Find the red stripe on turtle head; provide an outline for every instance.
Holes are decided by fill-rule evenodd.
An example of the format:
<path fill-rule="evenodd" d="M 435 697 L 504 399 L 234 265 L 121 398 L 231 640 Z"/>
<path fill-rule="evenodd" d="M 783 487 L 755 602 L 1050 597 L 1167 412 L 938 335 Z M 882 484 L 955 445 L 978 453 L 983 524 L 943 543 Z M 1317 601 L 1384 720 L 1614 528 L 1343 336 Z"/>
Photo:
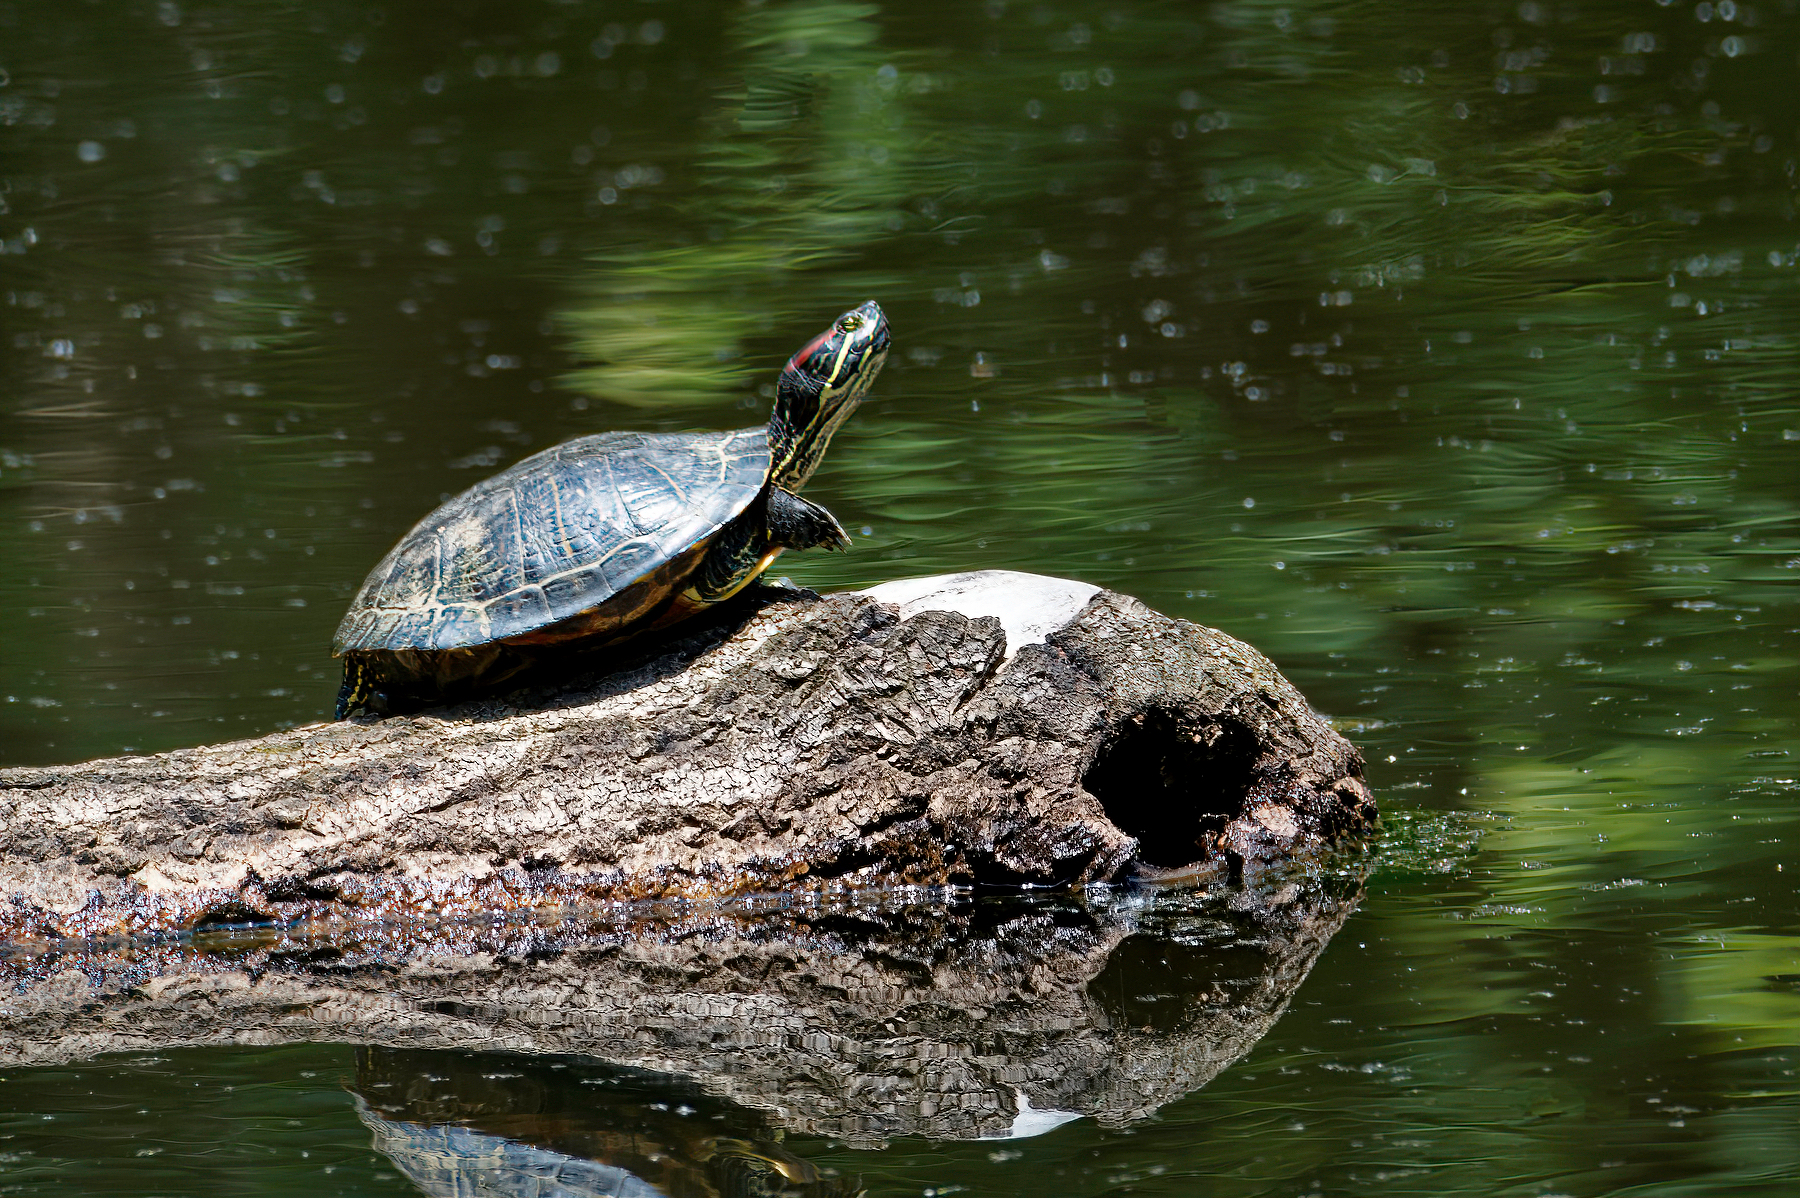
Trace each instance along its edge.
<path fill-rule="evenodd" d="M 826 330 L 793 355 L 785 368 L 789 370 L 803 369 L 830 340 L 837 331 L 834 327 Z"/>

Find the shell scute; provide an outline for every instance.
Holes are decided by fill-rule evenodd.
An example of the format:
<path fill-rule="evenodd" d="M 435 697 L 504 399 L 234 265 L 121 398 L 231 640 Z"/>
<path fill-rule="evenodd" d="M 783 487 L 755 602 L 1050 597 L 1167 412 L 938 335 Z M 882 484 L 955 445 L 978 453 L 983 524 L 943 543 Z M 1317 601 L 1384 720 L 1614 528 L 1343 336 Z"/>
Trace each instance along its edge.
<path fill-rule="evenodd" d="M 464 606 L 444 608 L 432 632 L 433 648 L 448 647 L 478 643 L 489 639 L 490 622 L 481 608 Z"/>
<path fill-rule="evenodd" d="M 725 433 L 675 434 L 611 433 L 575 439 L 523 460 L 444 504 L 414 527 L 373 570 L 338 629 L 333 650 L 461 649 L 530 633 L 603 607 L 615 596 L 654 574 L 654 589 L 666 594 L 682 581 L 664 568 L 743 513 L 765 486 L 771 465 L 766 430 L 757 428 Z M 631 602 L 643 602 L 639 585 Z"/>
<path fill-rule="evenodd" d="M 385 607 L 399 607 L 403 604 L 391 601 L 397 597 L 423 593 L 435 584 L 442 552 L 436 536 L 418 546 L 420 551 L 381 565 L 389 567 L 384 573 L 379 565 L 376 571 L 385 575 L 380 585 L 381 598 L 388 601 L 381 605 Z"/>
<path fill-rule="evenodd" d="M 417 602 L 428 595 L 435 606 L 487 602 L 526 583 L 526 574 L 522 563 L 513 555 L 495 551 L 493 546 L 472 538 L 462 544 L 446 545 L 441 568 L 434 573 L 429 567 L 416 575 L 398 579 L 392 595 L 400 602 Z"/>
<path fill-rule="evenodd" d="M 435 639 L 432 635 L 440 609 L 416 609 L 399 613 L 391 628 L 383 638 L 384 642 L 397 642 L 410 646 L 429 647 Z"/>
<path fill-rule="evenodd" d="M 509 592 L 486 605 L 486 614 L 492 626 L 491 635 L 497 639 L 532 631 L 554 621 L 555 617 L 550 602 L 540 587 L 531 585 Z"/>
<path fill-rule="evenodd" d="M 547 580 L 543 585 L 543 591 L 552 608 L 556 610 L 581 611 L 604 601 L 621 589 L 610 584 L 597 567 L 570 571 Z"/>
<path fill-rule="evenodd" d="M 611 591 L 617 592 L 641 577 L 669 555 L 663 546 L 643 539 L 626 542 L 607 554 L 598 567 Z"/>

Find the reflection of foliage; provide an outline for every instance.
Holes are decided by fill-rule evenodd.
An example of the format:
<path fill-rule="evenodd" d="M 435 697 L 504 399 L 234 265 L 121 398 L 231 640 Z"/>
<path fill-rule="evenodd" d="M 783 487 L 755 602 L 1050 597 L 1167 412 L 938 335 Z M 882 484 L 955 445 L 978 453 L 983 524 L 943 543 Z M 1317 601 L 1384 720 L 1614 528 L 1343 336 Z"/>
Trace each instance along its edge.
<path fill-rule="evenodd" d="M 899 118 L 897 73 L 882 57 L 873 6 L 826 0 L 747 7 L 736 16 L 732 40 L 742 57 L 743 83 L 725 102 L 694 167 L 704 195 L 690 202 L 693 223 L 704 228 L 704 243 L 645 247 L 607 246 L 597 254 L 596 298 L 567 315 L 578 348 L 599 363 L 575 376 L 576 383 L 610 400 L 647 407 L 714 402 L 752 377 L 739 360 L 744 340 L 798 314 L 800 324 L 825 318 L 782 295 L 795 274 L 841 263 L 874 240 L 891 223 L 913 180 L 905 162 L 913 136 Z M 842 296 L 838 309 L 868 297 Z"/>

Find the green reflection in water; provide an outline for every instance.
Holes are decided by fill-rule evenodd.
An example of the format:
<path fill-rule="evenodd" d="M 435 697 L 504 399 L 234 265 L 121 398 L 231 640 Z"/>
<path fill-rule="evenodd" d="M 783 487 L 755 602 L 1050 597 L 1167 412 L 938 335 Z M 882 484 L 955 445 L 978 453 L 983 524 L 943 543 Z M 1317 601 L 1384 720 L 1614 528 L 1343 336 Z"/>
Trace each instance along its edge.
<path fill-rule="evenodd" d="M 399 533 L 439 499 L 533 449 L 600 427 L 739 427 L 762 419 L 760 386 L 821 316 L 873 295 L 893 316 L 897 350 L 875 398 L 843 432 L 811 492 L 863 536 L 849 557 L 790 555 L 782 568 L 819 588 L 998 565 L 1088 578 L 1255 641 L 1366 748 L 1389 821 L 1373 895 L 1261 1051 L 1158 1122 L 1126 1133 L 1075 1125 L 1021 1149 L 903 1147 L 854 1169 L 891 1192 L 962 1183 L 982 1191 L 1649 1193 L 1781 1192 L 1795 1181 L 1793 832 L 1800 403 L 1795 402 L 1795 15 L 1780 3 L 1443 6 L 1342 4 L 475 6 L 138 7 L 109 16 L 30 0 L 2 8 L 0 531 L 0 759 L 16 764 L 173 747 L 322 717 L 334 686 L 324 647 L 350 589 Z"/>
<path fill-rule="evenodd" d="M 596 302 L 566 312 L 575 351 L 600 363 L 575 373 L 570 381 L 611 401 L 658 410 L 713 405 L 767 373 L 760 362 L 754 371 L 740 361 L 744 341 L 758 333 L 786 335 L 806 318 L 789 293 L 794 273 L 843 263 L 900 223 L 899 208 L 917 183 L 917 171 L 904 169 L 910 134 L 897 113 L 898 71 L 884 60 L 873 6 L 826 2 L 750 6 L 733 15 L 732 39 L 742 58 L 731 67 L 742 80 L 706 123 L 713 133 L 690 151 L 698 197 L 679 206 L 681 241 L 652 248 L 633 243 L 603 245 L 593 255 Z M 867 287 L 888 294 L 905 287 L 897 270 Z M 618 186 L 602 185 L 593 203 L 601 210 L 619 202 Z"/>

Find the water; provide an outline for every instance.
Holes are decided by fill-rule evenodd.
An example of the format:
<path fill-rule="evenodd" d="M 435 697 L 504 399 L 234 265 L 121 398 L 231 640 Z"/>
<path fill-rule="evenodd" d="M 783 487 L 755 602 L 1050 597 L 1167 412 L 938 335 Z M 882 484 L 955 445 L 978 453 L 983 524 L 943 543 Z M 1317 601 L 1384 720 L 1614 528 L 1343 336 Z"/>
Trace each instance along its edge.
<path fill-rule="evenodd" d="M 81 5 L 0 4 L 0 613 L 0 763 L 45 763 L 221 740 L 324 717 L 336 686 L 328 637 L 365 570 L 438 498 L 561 438 L 610 427 L 724 428 L 760 422 L 778 363 L 832 313 L 875 296 L 896 331 L 890 366 L 808 490 L 857 535 L 851 555 L 789 555 L 781 569 L 821 590 L 987 565 L 1082 577 L 1255 642 L 1364 748 L 1387 821 L 1366 896 L 1269 1035 L 1243 1061 L 1149 1121 L 1110 1129 L 1079 1119 L 1028 1141 L 789 1147 L 883 1193 L 970 1192 L 1694 1194 L 1788 1192 L 1799 1175 L 1793 863 L 1800 414 L 1795 395 L 1797 113 L 1789 100 L 1800 18 L 1788 3 L 1403 4 L 553 4 L 504 7 Z M 354 1048 L 193 1049 L 6 1076 L 0 1120 L 0 1190 L 145 1193 L 151 1167 L 164 1190 L 410 1192 L 346 1092 Z"/>

